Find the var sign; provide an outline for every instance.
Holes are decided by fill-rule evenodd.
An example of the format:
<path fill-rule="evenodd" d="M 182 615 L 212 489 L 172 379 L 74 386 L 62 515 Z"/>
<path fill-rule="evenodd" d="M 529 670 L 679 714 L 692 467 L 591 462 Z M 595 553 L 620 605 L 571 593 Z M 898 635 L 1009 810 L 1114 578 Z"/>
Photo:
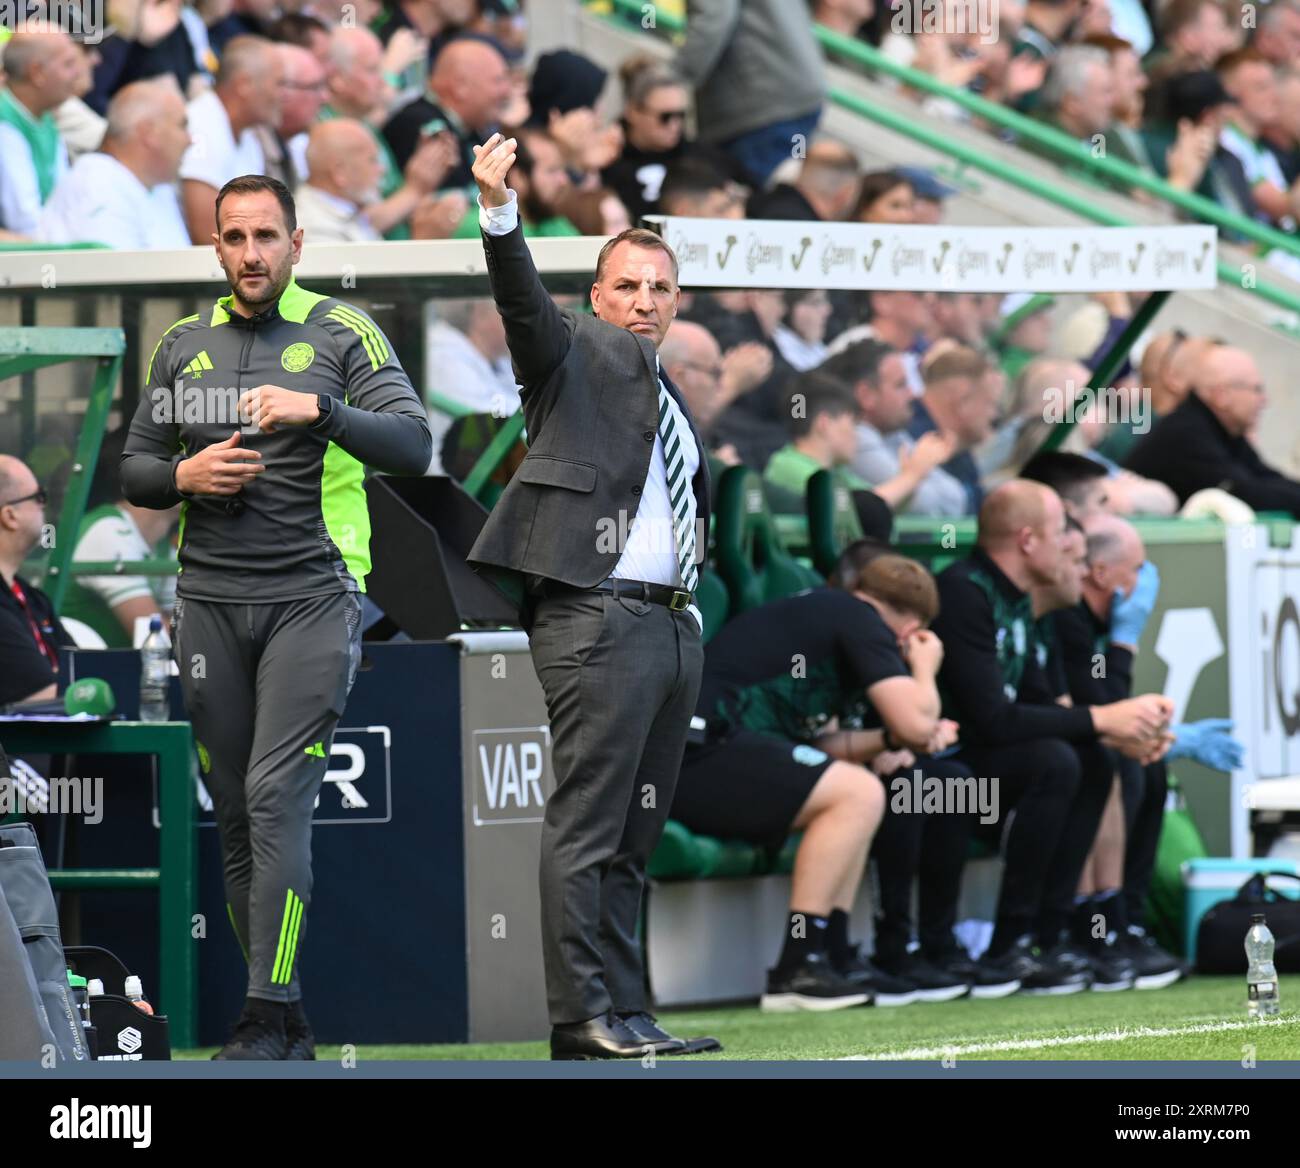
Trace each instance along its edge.
<path fill-rule="evenodd" d="M 473 820 L 476 825 L 503 823 L 535 823 L 541 821 L 546 797 L 555 786 L 551 766 L 551 744 L 548 726 L 473 731 L 472 744 L 475 769 Z"/>

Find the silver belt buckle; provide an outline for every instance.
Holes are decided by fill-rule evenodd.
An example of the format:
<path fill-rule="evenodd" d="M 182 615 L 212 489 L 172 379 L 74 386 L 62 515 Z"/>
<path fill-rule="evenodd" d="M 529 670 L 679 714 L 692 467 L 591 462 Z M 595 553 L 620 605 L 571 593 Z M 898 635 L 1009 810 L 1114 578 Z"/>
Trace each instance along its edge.
<path fill-rule="evenodd" d="M 674 590 L 669 606 L 671 611 L 678 612 L 686 610 L 689 606 L 691 602 L 691 596 L 690 592 L 682 590 Z"/>

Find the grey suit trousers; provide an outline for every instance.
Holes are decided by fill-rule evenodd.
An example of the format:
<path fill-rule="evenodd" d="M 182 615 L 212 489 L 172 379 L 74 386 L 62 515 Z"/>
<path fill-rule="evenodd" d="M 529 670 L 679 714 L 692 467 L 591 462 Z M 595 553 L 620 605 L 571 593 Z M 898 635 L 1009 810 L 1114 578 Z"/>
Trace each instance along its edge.
<path fill-rule="evenodd" d="M 543 952 L 550 1019 L 554 1025 L 584 1021 L 612 1009 L 635 1012 L 646 1008 L 645 981 L 637 925 L 646 866 L 666 823 L 700 686 L 704 655 L 700 632 L 691 614 L 631 599 L 592 592 L 548 598 L 537 604 L 529 645 L 549 711 L 556 789 L 546 806 L 541 843 L 540 880 Z"/>

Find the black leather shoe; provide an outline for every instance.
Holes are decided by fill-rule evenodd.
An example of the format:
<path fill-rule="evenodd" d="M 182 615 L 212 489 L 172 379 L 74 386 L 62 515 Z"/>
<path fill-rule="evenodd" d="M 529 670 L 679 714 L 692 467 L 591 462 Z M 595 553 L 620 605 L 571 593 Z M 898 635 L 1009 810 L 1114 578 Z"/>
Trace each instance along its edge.
<path fill-rule="evenodd" d="M 571 1060 L 621 1058 L 642 1058 L 651 1046 L 610 1011 L 585 1022 L 553 1026 L 551 1037 L 551 1059 L 556 1060 Z"/>
<path fill-rule="evenodd" d="M 657 1054 L 680 1055 L 722 1051 L 723 1047 L 718 1039 L 711 1037 L 701 1037 L 690 1039 L 678 1039 L 661 1028 L 654 1017 L 647 1012 L 620 1015 L 621 1021 L 647 1044 L 654 1044 Z"/>

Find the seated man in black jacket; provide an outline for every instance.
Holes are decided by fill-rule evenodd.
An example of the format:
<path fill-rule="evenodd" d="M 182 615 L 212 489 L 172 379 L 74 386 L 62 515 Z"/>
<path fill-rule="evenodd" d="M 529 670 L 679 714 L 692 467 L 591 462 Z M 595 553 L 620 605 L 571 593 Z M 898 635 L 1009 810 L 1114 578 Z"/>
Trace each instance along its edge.
<path fill-rule="evenodd" d="M 1103 744 L 1147 761 L 1163 753 L 1171 710 L 1167 700 L 1156 694 L 1101 705 L 1067 708 L 1056 703 L 1061 686 L 1049 683 L 1040 659 L 1032 590 L 1061 583 L 1067 536 L 1061 498 L 1043 485 L 1014 479 L 989 494 L 980 510 L 977 550 L 938 576 L 941 610 L 935 627 L 946 647 L 940 679 L 947 714 L 962 725 L 961 755 L 977 775 L 999 777 L 1003 809 L 1013 803 L 1017 811 L 1003 842 L 1005 864 L 993 938 L 985 963 L 1015 973 L 1025 990 L 1061 993 L 1085 988 L 1091 982 L 1091 965 L 1071 945 L 1068 929 L 1079 874 L 1093 842 L 1110 787 L 1112 769 Z"/>
<path fill-rule="evenodd" d="M 1143 927 L 1143 908 L 1154 865 L 1168 782 L 1164 759 L 1144 767 L 1132 758 L 1117 758 L 1117 782 L 1113 784 L 1094 848 L 1085 865 L 1076 902 L 1075 937 L 1089 948 L 1099 970 L 1114 969 L 1117 957 L 1132 962 L 1132 979 L 1137 989 L 1162 988 L 1182 976 L 1181 963 L 1158 947 Z M 1053 615 L 1072 702 L 1091 705 L 1124 699 L 1131 694 L 1133 666 L 1139 642 L 1157 597 L 1159 580 L 1154 564 L 1146 562 L 1144 542 L 1130 523 L 1113 515 L 1097 514 L 1087 522 L 1087 564 L 1079 603 Z"/>
<path fill-rule="evenodd" d="M 1180 406 L 1159 421 L 1132 449 L 1125 464 L 1128 469 L 1168 484 L 1176 493 L 1181 504 L 1201 489 L 1221 488 L 1258 511 L 1284 511 L 1300 519 L 1300 483 L 1263 463 L 1249 436 L 1258 424 L 1268 398 L 1255 359 L 1245 350 L 1222 345 L 1212 348 L 1203 361 L 1196 384 Z"/>

